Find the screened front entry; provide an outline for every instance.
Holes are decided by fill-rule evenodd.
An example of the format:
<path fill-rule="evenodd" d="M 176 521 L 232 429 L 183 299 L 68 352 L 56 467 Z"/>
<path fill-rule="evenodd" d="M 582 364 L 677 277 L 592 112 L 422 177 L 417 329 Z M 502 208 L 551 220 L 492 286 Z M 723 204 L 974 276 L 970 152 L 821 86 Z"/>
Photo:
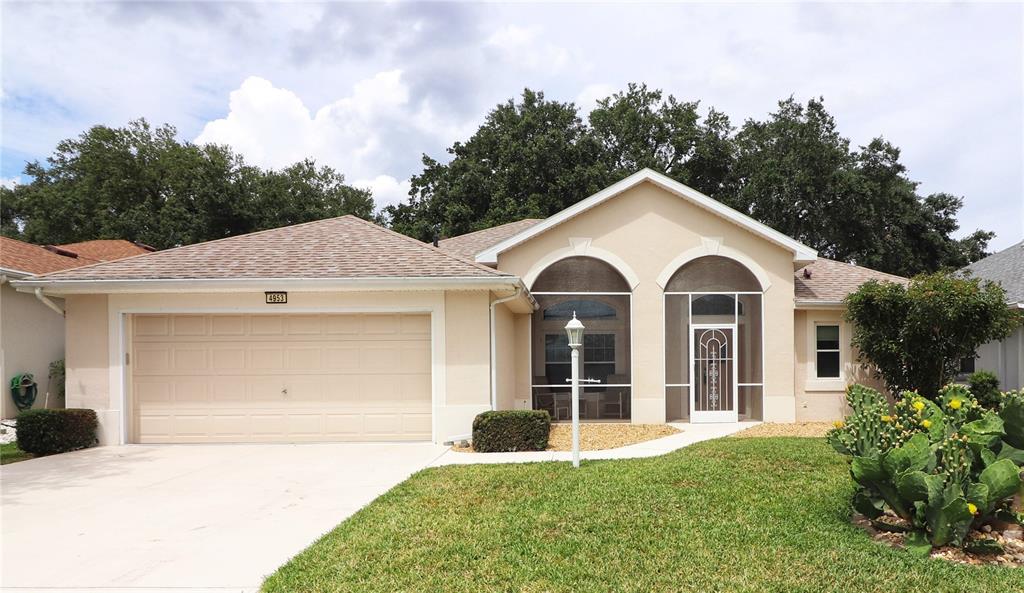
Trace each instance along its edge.
<path fill-rule="evenodd" d="M 676 272 L 666 286 L 665 303 L 666 337 L 666 419 L 696 422 L 732 422 L 741 419 L 761 419 L 762 413 L 763 378 L 762 359 L 763 316 L 761 287 L 755 276 L 741 264 L 725 257 L 707 256 L 691 261 Z"/>
<path fill-rule="evenodd" d="M 567 380 L 571 378 L 571 352 L 564 327 L 574 313 L 586 327 L 580 357 L 582 378 L 596 379 L 598 383 L 581 387 L 580 416 L 584 420 L 628 421 L 631 413 L 630 301 L 631 297 L 629 285 L 616 269 L 601 260 L 587 257 L 571 257 L 552 264 L 539 275 L 531 290 L 539 305 L 532 318 L 533 409 L 546 409 L 555 421 L 571 420 L 571 387 Z"/>

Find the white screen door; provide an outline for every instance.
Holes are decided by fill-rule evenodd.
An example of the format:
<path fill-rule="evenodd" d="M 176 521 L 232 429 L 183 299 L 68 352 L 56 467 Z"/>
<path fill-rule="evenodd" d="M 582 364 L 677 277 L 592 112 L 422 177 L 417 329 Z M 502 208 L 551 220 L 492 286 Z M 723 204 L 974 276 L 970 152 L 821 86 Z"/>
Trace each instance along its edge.
<path fill-rule="evenodd" d="M 694 423 L 738 422 L 735 344 L 736 326 L 732 325 L 693 325 L 690 330 L 690 360 L 693 373 L 690 394 L 690 421 Z"/>

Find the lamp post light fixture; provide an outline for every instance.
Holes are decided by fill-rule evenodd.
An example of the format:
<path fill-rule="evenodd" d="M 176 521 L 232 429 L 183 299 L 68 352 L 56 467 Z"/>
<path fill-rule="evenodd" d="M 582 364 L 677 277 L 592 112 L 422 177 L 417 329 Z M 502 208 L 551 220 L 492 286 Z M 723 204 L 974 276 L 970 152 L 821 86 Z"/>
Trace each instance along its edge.
<path fill-rule="evenodd" d="M 584 325 L 577 318 L 574 310 L 572 318 L 565 327 L 568 338 L 568 344 L 571 349 L 571 379 L 572 437 L 573 467 L 578 468 L 580 464 L 579 423 L 579 397 L 580 385 L 579 350 L 583 342 Z"/>

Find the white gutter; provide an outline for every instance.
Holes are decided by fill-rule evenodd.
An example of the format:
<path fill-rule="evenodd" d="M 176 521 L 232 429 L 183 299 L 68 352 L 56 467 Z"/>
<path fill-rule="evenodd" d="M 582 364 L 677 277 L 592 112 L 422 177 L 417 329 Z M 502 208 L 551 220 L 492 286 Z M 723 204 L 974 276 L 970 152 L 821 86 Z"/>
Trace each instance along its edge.
<path fill-rule="evenodd" d="M 14 281 L 10 284 L 22 292 L 31 292 L 40 287 L 49 294 L 88 294 L 177 292 L 185 293 L 259 291 L 331 291 L 348 290 L 363 291 L 386 290 L 426 290 L 471 289 L 483 290 L 517 288 L 522 286 L 522 280 L 516 276 L 486 276 L 480 277 L 403 277 L 337 278 L 256 278 L 234 279 L 172 279 L 104 280 L 67 280 L 36 278 Z"/>
<path fill-rule="evenodd" d="M 523 290 L 522 286 L 517 286 L 514 294 L 491 301 L 489 309 L 490 335 L 490 388 L 491 410 L 497 410 L 497 393 L 496 352 L 496 306 L 503 303 L 513 300 L 519 297 L 523 294 Z"/>
<path fill-rule="evenodd" d="M 42 288 L 37 288 L 33 291 L 37 299 L 49 308 L 61 315 L 62 317 L 65 316 L 65 311 L 58 305 L 46 296 L 43 293 Z"/>

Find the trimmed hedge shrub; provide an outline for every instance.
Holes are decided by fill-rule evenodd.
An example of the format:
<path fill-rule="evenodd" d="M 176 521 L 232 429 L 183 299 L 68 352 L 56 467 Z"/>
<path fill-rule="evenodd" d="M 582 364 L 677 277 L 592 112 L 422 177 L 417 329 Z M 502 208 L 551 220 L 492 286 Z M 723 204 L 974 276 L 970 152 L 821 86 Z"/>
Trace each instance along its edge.
<path fill-rule="evenodd" d="M 96 434 L 98 423 L 95 411 L 90 409 L 34 409 L 21 412 L 17 418 L 17 438 L 18 448 L 25 452 L 40 455 L 60 453 L 90 447 L 96 444 L 97 440 Z"/>
<path fill-rule="evenodd" d="M 505 411 L 489 411 L 477 415 L 473 423 L 472 444 L 475 451 L 482 452 L 541 451 L 547 448 L 551 423 L 550 415 L 544 410 L 509 410 Z"/>
<path fill-rule="evenodd" d="M 994 410 L 998 408 L 1003 400 L 999 388 L 999 381 L 995 374 L 989 371 L 981 370 L 969 375 L 968 380 L 969 389 L 983 407 Z"/>

